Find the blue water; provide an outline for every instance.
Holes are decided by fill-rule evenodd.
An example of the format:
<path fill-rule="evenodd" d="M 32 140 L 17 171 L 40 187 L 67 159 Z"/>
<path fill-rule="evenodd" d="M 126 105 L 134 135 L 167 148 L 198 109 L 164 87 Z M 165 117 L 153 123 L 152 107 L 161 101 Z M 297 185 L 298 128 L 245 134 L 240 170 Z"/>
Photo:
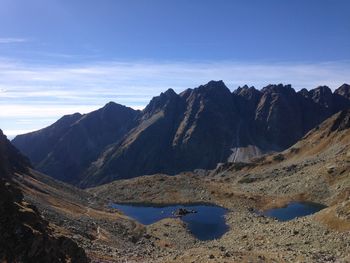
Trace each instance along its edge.
<path fill-rule="evenodd" d="M 167 218 L 174 217 L 173 212 L 180 208 L 185 208 L 188 210 L 194 210 L 198 213 L 191 213 L 184 216 L 180 217 L 186 224 L 190 232 L 199 240 L 210 240 L 219 238 L 229 229 L 225 222 L 224 216 L 226 213 L 226 209 L 218 206 L 202 204 L 180 205 L 157 206 L 145 204 L 112 204 L 111 206 L 121 211 L 126 215 L 145 225 L 148 225 L 156 222 L 162 219 Z"/>
<path fill-rule="evenodd" d="M 266 216 L 275 218 L 280 221 L 288 221 L 298 217 L 301 217 L 309 215 L 317 212 L 327 207 L 321 204 L 320 204 L 309 202 L 292 202 L 287 205 L 287 206 L 280 208 L 278 208 L 267 210 L 262 213 Z"/>

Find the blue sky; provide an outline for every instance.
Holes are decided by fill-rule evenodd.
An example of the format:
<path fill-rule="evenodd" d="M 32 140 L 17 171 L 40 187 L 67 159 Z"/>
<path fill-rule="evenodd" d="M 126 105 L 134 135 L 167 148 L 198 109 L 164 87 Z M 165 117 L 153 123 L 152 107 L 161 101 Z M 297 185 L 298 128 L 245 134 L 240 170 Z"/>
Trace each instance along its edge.
<path fill-rule="evenodd" d="M 99 108 L 110 100 L 139 109 L 144 107 L 151 98 L 170 87 L 179 91 L 205 83 L 212 79 L 223 79 L 232 90 L 243 84 L 253 85 L 259 88 L 271 83 L 290 83 L 297 89 L 306 88 L 310 89 L 320 85 L 328 85 L 333 89 L 350 80 L 350 1 L 344 0 L 210 0 L 123 0 L 0 0 L 0 126 L 8 136 L 41 128 L 53 122 L 62 115 L 79 111 L 83 113 Z"/>

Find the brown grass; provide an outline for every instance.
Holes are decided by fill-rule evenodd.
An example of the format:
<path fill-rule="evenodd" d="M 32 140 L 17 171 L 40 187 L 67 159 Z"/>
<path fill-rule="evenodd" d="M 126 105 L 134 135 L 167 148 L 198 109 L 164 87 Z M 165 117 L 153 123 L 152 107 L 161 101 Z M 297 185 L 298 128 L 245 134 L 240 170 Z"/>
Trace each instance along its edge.
<path fill-rule="evenodd" d="M 350 221 L 337 217 L 337 213 L 336 210 L 337 206 L 332 206 L 318 213 L 315 217 L 315 219 L 325 225 L 329 228 L 336 231 L 343 232 L 350 231 Z"/>

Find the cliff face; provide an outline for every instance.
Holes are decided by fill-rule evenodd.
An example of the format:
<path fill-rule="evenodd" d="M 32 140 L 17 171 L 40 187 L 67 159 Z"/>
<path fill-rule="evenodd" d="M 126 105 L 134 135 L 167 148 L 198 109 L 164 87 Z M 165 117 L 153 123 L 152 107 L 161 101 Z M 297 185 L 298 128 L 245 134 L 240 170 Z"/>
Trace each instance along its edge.
<path fill-rule="evenodd" d="M 6 137 L 0 129 L 0 178 L 5 179 L 10 179 L 12 173 L 17 172 L 26 172 L 28 168 L 28 167 L 32 167 L 28 159 L 24 156 L 8 141 Z"/>
<path fill-rule="evenodd" d="M 142 112 L 130 112 L 130 116 L 120 121 L 121 114 L 112 115 L 104 123 L 117 122 L 108 129 L 101 124 L 94 136 L 84 136 L 93 132 L 95 125 L 84 125 L 84 129 L 79 128 L 88 115 L 81 117 L 71 125 L 54 147 L 36 164 L 37 168 L 56 178 L 83 186 L 91 186 L 122 178 L 129 178 L 146 174 L 161 173 L 173 174 L 183 171 L 200 168 L 207 169 L 215 168 L 217 163 L 229 161 L 246 161 L 250 158 L 265 152 L 283 150 L 291 146 L 311 129 L 333 114 L 350 106 L 350 86 L 345 84 L 333 93 L 328 87 L 322 86 L 308 91 L 304 89 L 297 92 L 289 85 L 269 85 L 260 91 L 248 86 L 241 87 L 231 93 L 222 81 L 211 81 L 205 85 L 176 94 L 173 90 L 169 90 L 154 98 Z M 32 134 L 19 136 L 12 142 L 20 149 L 26 151 L 28 145 L 35 148 L 33 143 Z M 99 133 L 102 139 L 106 130 L 115 136 L 91 149 L 87 145 L 95 144 Z M 37 138 L 47 137 L 46 133 L 35 133 Z M 26 141 L 25 147 L 21 141 Z M 29 151 L 28 156 L 33 159 Z M 95 153 L 88 157 L 90 152 Z"/>

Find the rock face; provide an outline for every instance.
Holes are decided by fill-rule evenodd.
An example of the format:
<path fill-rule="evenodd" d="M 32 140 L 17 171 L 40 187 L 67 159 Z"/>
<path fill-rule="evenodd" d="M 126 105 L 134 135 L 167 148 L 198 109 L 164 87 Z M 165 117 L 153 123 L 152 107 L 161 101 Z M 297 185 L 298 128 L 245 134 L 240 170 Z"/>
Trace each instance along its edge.
<path fill-rule="evenodd" d="M 76 152 L 74 144 L 77 138 L 81 139 L 80 148 L 90 143 L 90 137 L 85 137 L 81 131 L 75 128 L 75 138 L 72 132 L 66 132 L 60 138 L 59 143 L 47 152 L 41 160 L 37 161 L 28 150 L 34 148 L 32 134 L 17 136 L 13 143 L 33 160 L 36 167 L 54 177 L 86 187 L 109 182 L 116 179 L 127 178 L 148 174 L 161 173 L 175 174 L 186 170 L 215 168 L 218 163 L 229 161 L 246 161 L 250 158 L 263 153 L 282 150 L 291 146 L 311 129 L 333 114 L 350 106 L 350 86 L 345 84 L 333 93 L 328 87 L 322 86 L 308 91 L 304 89 L 297 92 L 289 85 L 270 85 L 259 91 L 253 87 L 243 86 L 231 93 L 222 81 L 212 81 L 195 89 L 188 89 L 178 95 L 171 89 L 153 98 L 147 107 L 141 112 L 132 113 L 130 122 L 123 122 L 113 128 L 119 135 L 96 148 L 96 154 L 82 161 L 81 156 L 87 155 L 88 149 L 82 154 L 76 154 L 68 159 L 80 164 L 75 166 L 66 166 L 62 171 L 55 164 L 65 162 L 56 162 L 62 152 L 69 156 L 70 151 Z M 85 118 L 89 114 L 70 125 L 69 131 Z M 40 140 L 45 134 L 39 131 L 36 137 Z M 84 126 L 84 132 L 89 134 L 91 127 Z M 66 149 L 70 145 L 69 152 L 57 149 Z M 130 123 L 126 128 L 123 123 Z M 105 130 L 101 126 L 100 133 Z M 75 170 L 70 167 L 80 167 Z"/>
<path fill-rule="evenodd" d="M 63 236 L 57 237 L 53 235 L 49 227 L 48 222 L 42 219 L 39 213 L 35 207 L 23 202 L 21 192 L 14 186 L 4 180 L 0 180 L 0 231 L 1 235 L 0 246 L 0 261 L 3 262 L 89 262 L 84 251 L 72 240 Z"/>
<path fill-rule="evenodd" d="M 26 172 L 28 168 L 28 167 L 32 167 L 27 157 L 23 156 L 7 139 L 6 137 L 0 129 L 0 178 L 6 179 L 10 179 L 10 175 L 15 172 Z"/>
<path fill-rule="evenodd" d="M 84 251 L 72 240 L 63 236 L 55 236 L 47 223 L 40 215 L 36 207 L 24 202 L 22 193 L 11 180 L 13 172 L 24 173 L 28 170 L 29 161 L 24 157 L 13 147 L 0 130 L 0 222 L 0 262 L 89 262 Z"/>
<path fill-rule="evenodd" d="M 346 84 L 344 84 L 341 86 L 337 89 L 336 89 L 334 93 L 347 99 L 350 99 L 350 85 Z"/>
<path fill-rule="evenodd" d="M 344 110 L 339 113 L 336 117 L 334 122 L 330 129 L 330 132 L 337 131 L 342 131 L 350 128 L 350 110 L 348 109 L 349 110 Z"/>
<path fill-rule="evenodd" d="M 198 211 L 193 210 L 189 210 L 185 208 L 181 208 L 177 209 L 177 210 L 173 212 L 173 215 L 176 217 L 182 217 L 188 214 L 198 213 L 196 212 Z"/>
<path fill-rule="evenodd" d="M 81 174 L 87 166 L 99 156 L 106 146 L 115 143 L 135 125 L 134 121 L 139 112 L 130 108 L 111 102 L 100 109 L 85 115 L 77 113 L 72 115 L 64 116 L 55 123 L 48 127 L 38 131 L 23 135 L 18 136 L 11 142 L 17 147 L 26 155 L 30 158 L 35 168 L 57 179 L 74 184 L 79 182 Z"/>

